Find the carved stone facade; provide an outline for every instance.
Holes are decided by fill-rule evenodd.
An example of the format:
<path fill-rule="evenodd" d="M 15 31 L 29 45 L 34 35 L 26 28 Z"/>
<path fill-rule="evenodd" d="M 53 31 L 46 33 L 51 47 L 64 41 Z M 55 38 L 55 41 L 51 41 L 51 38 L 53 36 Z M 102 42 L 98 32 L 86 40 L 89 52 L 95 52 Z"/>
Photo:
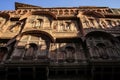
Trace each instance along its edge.
<path fill-rule="evenodd" d="M 64 7 L 46 8 L 20 3 L 15 3 L 15 11 L 0 11 L 0 80 L 21 80 L 25 79 L 36 80 L 102 80 L 106 79 L 113 80 L 119 80 L 120 72 L 120 9 L 115 9 L 107 7 L 79 7 Z"/>

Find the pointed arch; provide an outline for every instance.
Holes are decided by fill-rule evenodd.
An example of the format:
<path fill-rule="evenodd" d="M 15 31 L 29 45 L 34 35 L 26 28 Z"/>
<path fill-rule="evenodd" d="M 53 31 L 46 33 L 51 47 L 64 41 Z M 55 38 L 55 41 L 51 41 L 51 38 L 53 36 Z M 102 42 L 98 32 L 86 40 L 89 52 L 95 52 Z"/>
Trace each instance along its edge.
<path fill-rule="evenodd" d="M 42 35 L 46 38 L 47 38 L 52 42 L 56 41 L 55 40 L 53 36 L 47 32 L 39 30 L 29 30 L 31 31 L 27 31 L 22 33 L 17 37 L 18 39 L 24 35 L 31 34 L 29 35 L 42 36 Z"/>

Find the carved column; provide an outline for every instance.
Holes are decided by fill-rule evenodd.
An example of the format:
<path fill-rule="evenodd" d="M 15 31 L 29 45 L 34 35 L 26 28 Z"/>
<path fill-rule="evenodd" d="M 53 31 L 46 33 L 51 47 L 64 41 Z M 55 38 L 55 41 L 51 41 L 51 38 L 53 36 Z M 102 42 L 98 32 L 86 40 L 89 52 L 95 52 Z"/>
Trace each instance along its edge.
<path fill-rule="evenodd" d="M 87 26 L 85 26 L 86 24 L 84 17 L 85 16 L 81 13 L 83 12 L 79 12 L 77 16 L 79 19 L 79 24 L 78 25 L 80 26 L 81 34 L 84 36 L 85 35 L 84 28 L 87 28 Z M 83 22 L 83 20 L 84 20 L 84 21 Z"/>

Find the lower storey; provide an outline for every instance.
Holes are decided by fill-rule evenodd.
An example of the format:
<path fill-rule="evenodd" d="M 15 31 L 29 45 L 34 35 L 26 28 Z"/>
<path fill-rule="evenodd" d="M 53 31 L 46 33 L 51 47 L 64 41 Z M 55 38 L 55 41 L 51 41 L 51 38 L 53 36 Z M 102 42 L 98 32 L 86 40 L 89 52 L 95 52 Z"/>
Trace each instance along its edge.
<path fill-rule="evenodd" d="M 0 70 L 0 80 L 120 80 L 120 67 L 118 66 L 94 66 L 84 67 L 86 66 L 82 67 L 53 67 L 43 66 L 45 67 L 37 66 L 29 66 L 25 67 L 4 67 L 4 68 Z"/>

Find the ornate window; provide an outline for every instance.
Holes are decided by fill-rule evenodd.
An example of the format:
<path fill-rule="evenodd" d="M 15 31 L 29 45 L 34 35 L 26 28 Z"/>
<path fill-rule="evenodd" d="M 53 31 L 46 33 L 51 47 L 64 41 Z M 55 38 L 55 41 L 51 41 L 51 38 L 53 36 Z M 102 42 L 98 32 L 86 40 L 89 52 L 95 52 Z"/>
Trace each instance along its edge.
<path fill-rule="evenodd" d="M 37 36 L 34 34 L 32 35 L 23 35 L 19 42 L 18 42 L 16 46 L 18 47 L 16 48 L 23 48 L 23 46 L 25 51 L 24 55 L 24 59 L 29 59 L 38 58 L 38 59 L 42 57 L 40 56 L 46 56 L 48 52 L 50 42 L 49 44 L 49 40 L 45 39 L 42 37 Z"/>
<path fill-rule="evenodd" d="M 109 57 L 108 54 L 107 55 L 106 48 L 107 48 L 107 46 L 110 46 L 111 44 L 110 44 L 110 41 L 108 41 L 108 40 L 101 37 L 89 37 L 89 38 L 87 38 L 87 46 L 88 46 L 89 52 L 90 53 L 90 58 L 98 59 L 98 58 L 102 58 L 102 59 L 108 59 Z M 106 45 L 108 45 L 106 46 Z M 107 42 L 106 42 L 107 41 Z"/>
<path fill-rule="evenodd" d="M 96 45 L 98 48 L 98 52 L 100 56 L 100 58 L 104 59 L 108 59 L 109 57 L 106 51 L 106 47 L 105 44 L 101 43 L 99 43 Z"/>
<path fill-rule="evenodd" d="M 90 57 L 95 59 L 99 58 L 106 59 L 116 59 L 120 57 L 119 50 L 120 52 L 119 46 L 118 49 L 116 45 L 115 42 L 110 42 L 112 41 L 104 37 L 100 37 L 96 38 L 98 37 L 94 38 L 96 37 L 91 37 L 91 41 L 88 37 L 87 41 L 87 45 L 89 49 Z"/>
<path fill-rule="evenodd" d="M 43 25 L 43 19 L 37 19 L 35 20 L 34 20 L 33 24 L 33 28 L 41 28 Z"/>
<path fill-rule="evenodd" d="M 13 52 L 11 58 L 13 60 L 19 60 L 23 57 L 22 56 L 25 52 L 25 48 L 24 47 L 18 48 L 16 47 Z"/>
<path fill-rule="evenodd" d="M 66 61 L 72 63 L 70 62 L 75 62 L 75 54 L 74 56 L 75 52 L 75 49 L 73 47 L 69 46 L 68 45 L 65 49 L 66 55 Z"/>
<path fill-rule="evenodd" d="M 59 63 L 64 62 L 65 61 L 65 57 L 66 53 L 65 51 L 59 51 L 57 54 L 57 59 Z"/>
<path fill-rule="evenodd" d="M 37 53 L 38 48 L 36 44 L 34 43 L 29 43 L 31 44 L 28 44 L 25 46 L 25 50 L 24 59 L 33 59 L 34 58 L 36 53 Z"/>

